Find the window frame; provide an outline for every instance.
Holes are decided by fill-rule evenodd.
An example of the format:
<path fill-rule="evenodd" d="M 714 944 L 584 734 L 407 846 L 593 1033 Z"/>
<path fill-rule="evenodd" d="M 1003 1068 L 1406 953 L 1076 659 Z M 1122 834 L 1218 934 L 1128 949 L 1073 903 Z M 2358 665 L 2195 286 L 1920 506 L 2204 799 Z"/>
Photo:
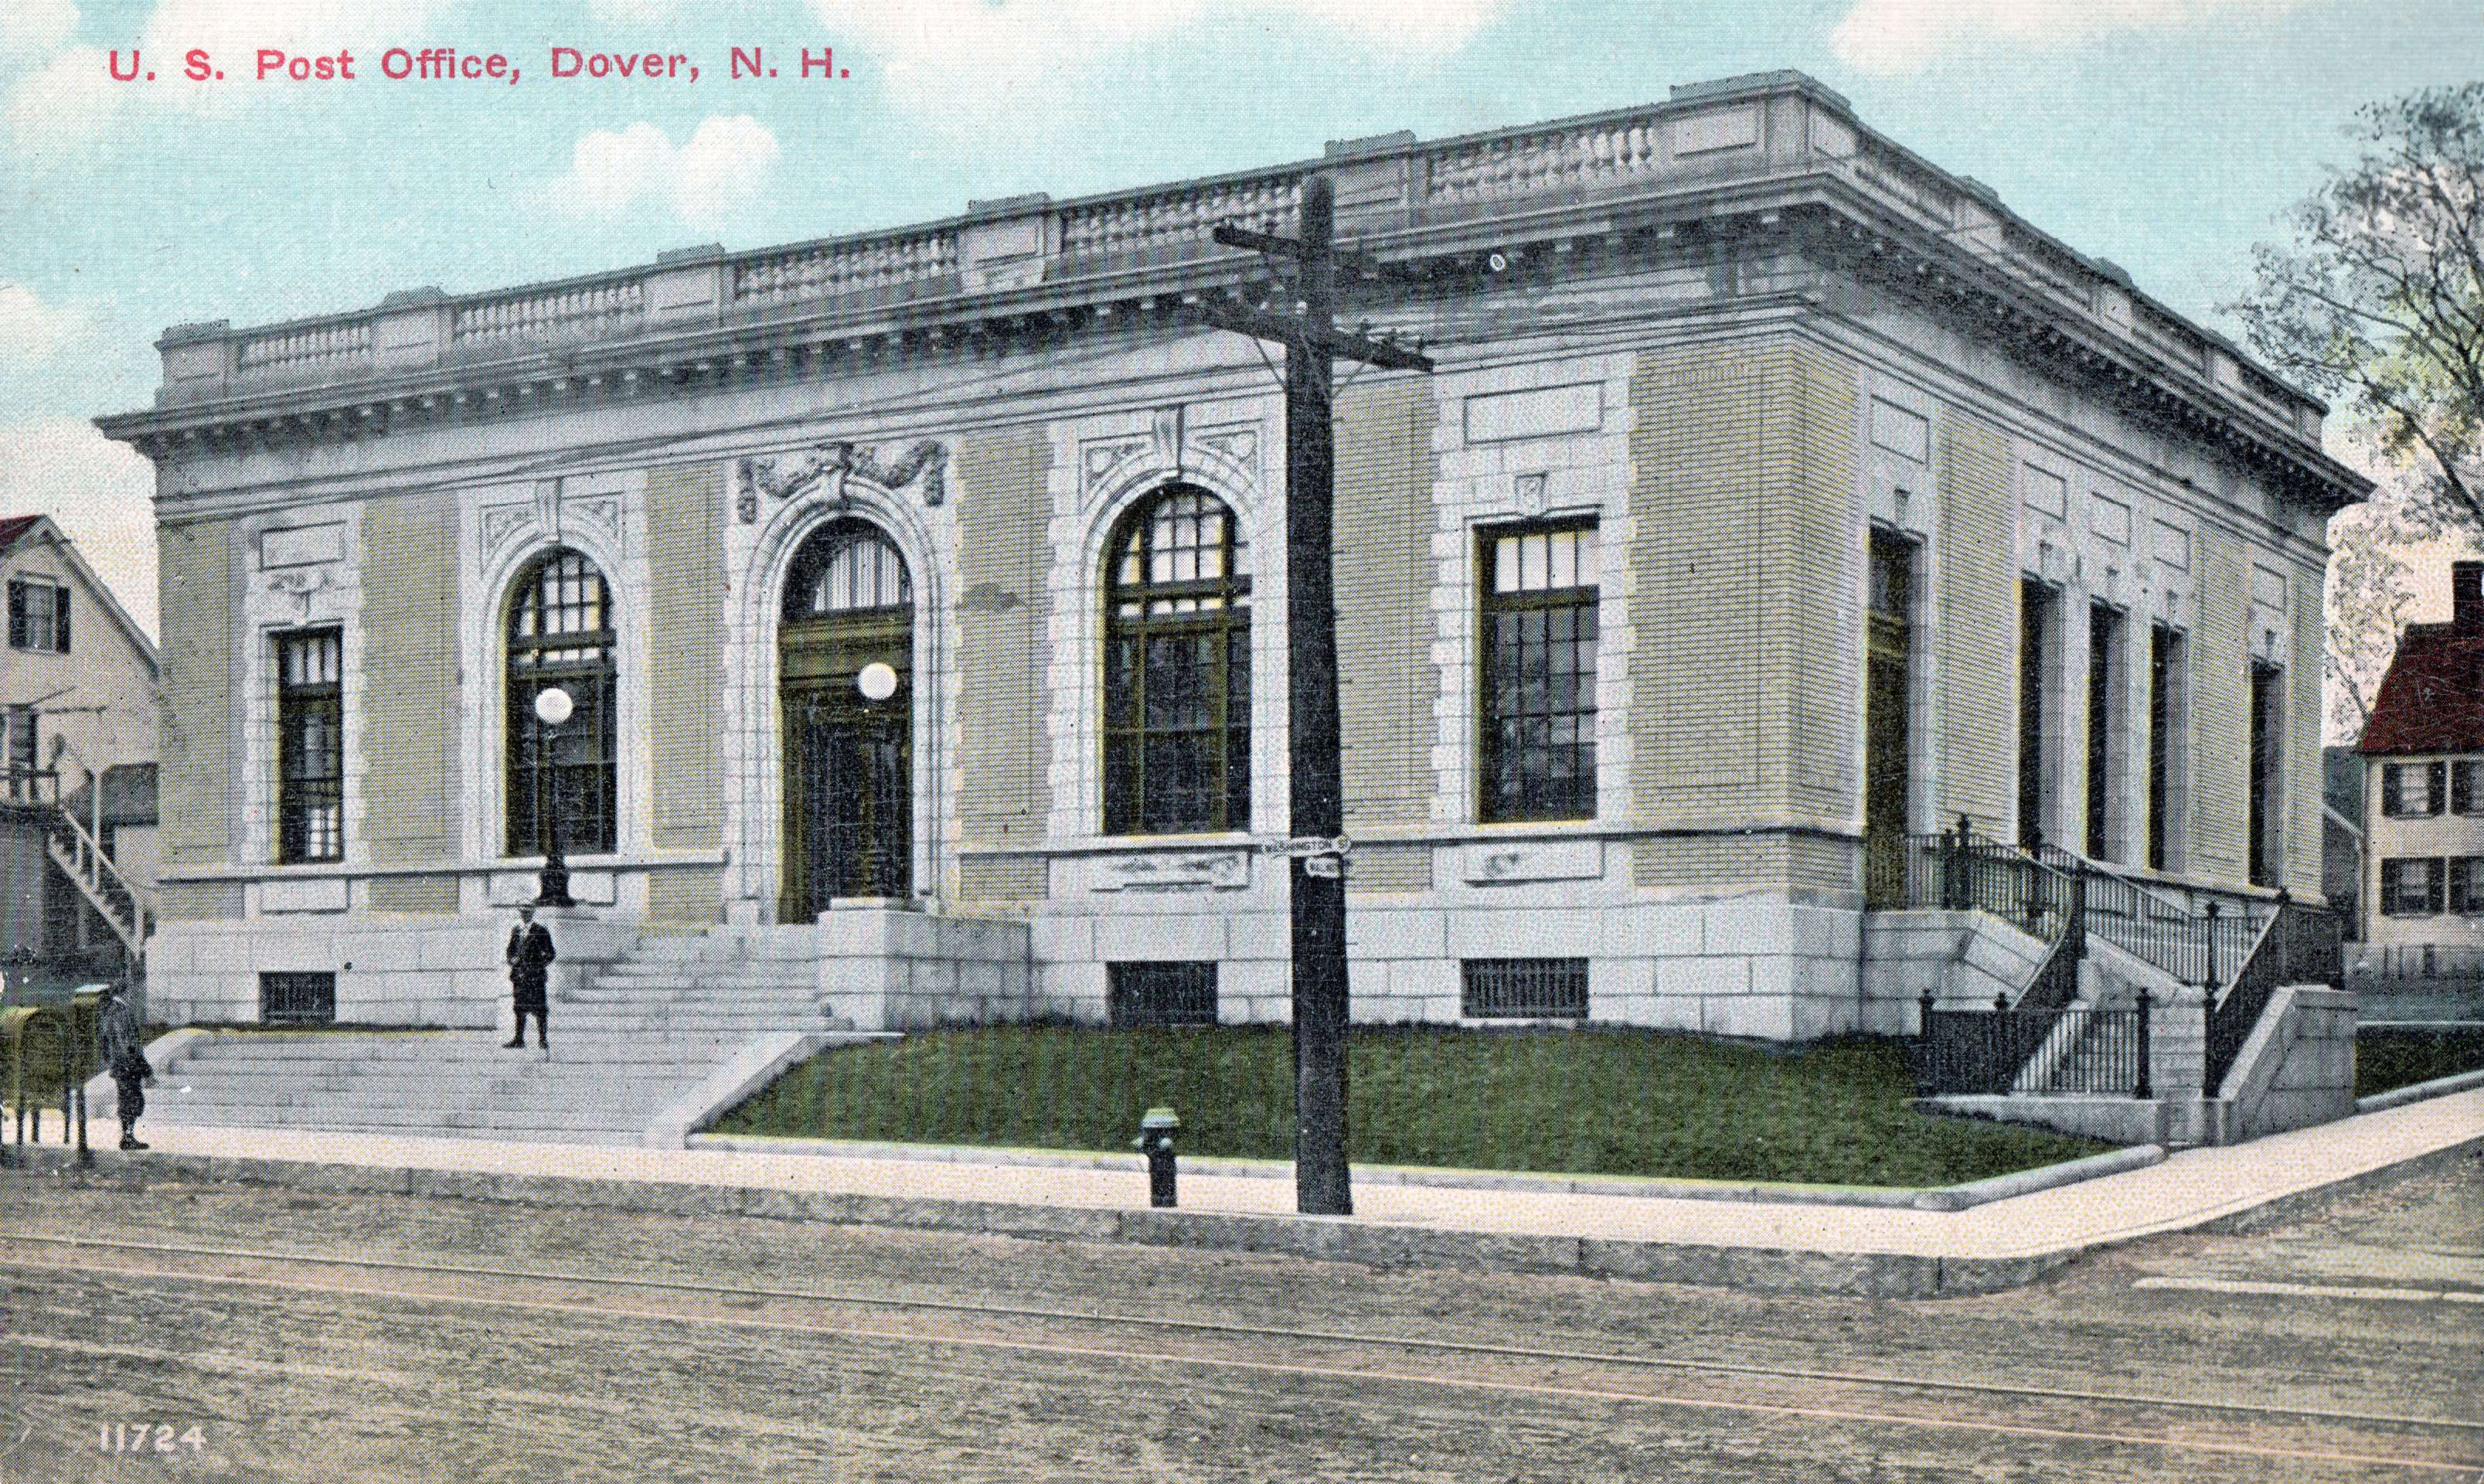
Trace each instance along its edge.
<path fill-rule="evenodd" d="M 281 632 L 273 635 L 276 684 L 278 799 L 277 861 L 287 864 L 340 861 L 344 857 L 342 661 L 342 631 L 337 626 Z M 289 652 L 296 646 L 322 646 L 333 665 L 326 680 L 300 682 L 290 679 Z M 334 771 L 310 775 L 302 767 L 308 729 L 321 719 L 329 723 L 329 755 L 334 761 Z M 316 812 L 323 807 L 335 811 L 324 829 L 316 827 Z"/>
<path fill-rule="evenodd" d="M 2425 819 L 2438 817 L 2444 813 L 2445 804 L 2446 761 L 2438 759 L 2420 762 L 2385 763 L 2382 769 L 2382 812 L 2387 818 Z M 2425 807 L 2419 811 L 2406 808 L 2405 784 L 2410 769 L 2420 769 L 2425 789 Z"/>
<path fill-rule="evenodd" d="M 502 690 L 507 711 L 502 772 L 505 855 L 516 857 L 541 855 L 553 838 L 535 805 L 542 769 L 551 769 L 549 818 L 557 822 L 563 855 L 612 853 L 617 848 L 617 622 L 610 580 L 592 557 L 572 547 L 555 547 L 538 553 L 520 567 L 508 589 L 500 625 Z M 544 630 L 540 616 L 547 607 L 546 575 L 572 559 L 583 570 L 570 575 L 592 580 L 592 597 L 549 603 L 558 612 L 592 607 L 602 627 Z M 558 728 L 550 762 L 542 760 L 542 729 L 533 713 L 534 696 L 555 685 L 571 692 L 573 718 Z M 593 793 L 592 828 L 582 832 L 574 795 Z M 528 611 L 537 615 L 534 634 L 520 634 L 521 620 Z M 592 737 L 587 757 L 575 757 L 580 736 Z M 580 654 L 585 658 L 545 662 L 543 655 Z M 584 788 L 564 782 L 583 776 Z"/>
<path fill-rule="evenodd" d="M 1240 514 L 1228 500 L 1198 485 L 1174 482 L 1140 499 L 1116 522 L 1104 550 L 1099 728 L 1101 833 L 1115 836 L 1225 833 L 1249 830 L 1252 797 L 1252 586 L 1248 539 Z M 1179 680 L 1180 647 L 1187 641 L 1203 663 L 1203 696 L 1190 701 L 1172 691 L 1184 715 L 1150 715 Z M 1162 522 L 1171 521 L 1177 539 L 1184 521 L 1202 522 L 1212 510 L 1223 518 L 1216 544 L 1156 545 Z M 1207 779 L 1185 786 L 1177 772 L 1204 761 Z M 1179 571 L 1184 553 L 1191 555 L 1192 575 L 1157 576 L 1160 560 Z M 1217 553 L 1213 576 L 1197 575 L 1209 550 Z M 1195 502 L 1188 511 L 1167 512 L 1179 501 Z M 1204 718 L 1190 713 L 1203 704 Z"/>
<path fill-rule="evenodd" d="M 70 588 L 37 577 L 23 576 L 8 580 L 8 635 L 10 648 L 25 652 L 67 655 L 71 653 Z M 33 630 L 35 619 L 29 599 L 36 591 L 45 594 L 44 631 L 39 643 Z"/>
<path fill-rule="evenodd" d="M 1601 641 L 1601 522 L 1592 515 L 1481 526 L 1475 528 L 1476 593 L 1475 818 L 1482 823 L 1594 821 L 1599 815 L 1597 697 Z M 1587 662 L 1566 672 L 1574 687 L 1572 707 L 1517 711 L 1519 721 L 1570 723 L 1578 740 L 1567 743 L 1542 742 L 1544 749 L 1571 748 L 1576 766 L 1562 788 L 1552 788 L 1551 772 L 1523 775 L 1510 784 L 1502 761 L 1506 736 L 1500 707 L 1504 660 L 1496 622 L 1501 615 L 1567 613 L 1575 620 L 1568 638 L 1553 640 L 1549 616 L 1541 641 L 1547 656 L 1555 642 L 1587 646 Z M 1520 548 L 1518 588 L 1499 590 L 1498 566 L 1500 543 L 1537 536 L 1576 535 L 1572 574 L 1588 561 L 1597 564 L 1596 581 L 1551 587 L 1552 568 L 1548 545 L 1546 587 L 1526 588 L 1524 548 Z M 1528 647 L 1523 635 L 1517 644 L 1522 693 Z"/>
<path fill-rule="evenodd" d="M 2444 913 L 2455 916 L 2484 916 L 2484 855 L 2447 856 L 2444 870 L 2445 883 Z"/>
<path fill-rule="evenodd" d="M 2380 863 L 2379 906 L 2383 916 L 2407 918 L 2440 916 L 2444 905 L 2445 871 L 2443 857 L 2419 856 L 2384 858 Z M 2408 868 L 2420 868 L 2424 878 L 2421 906 L 2410 906 L 2401 877 Z"/>
<path fill-rule="evenodd" d="M 2475 817 L 2484 814 L 2484 759 L 2468 758 L 2448 760 L 2448 813 L 2460 817 Z"/>

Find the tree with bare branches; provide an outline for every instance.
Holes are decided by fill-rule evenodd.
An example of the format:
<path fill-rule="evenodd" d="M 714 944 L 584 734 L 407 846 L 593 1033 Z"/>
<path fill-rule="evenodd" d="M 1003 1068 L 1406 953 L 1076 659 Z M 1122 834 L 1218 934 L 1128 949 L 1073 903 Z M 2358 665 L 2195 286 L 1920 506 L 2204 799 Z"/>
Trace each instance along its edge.
<path fill-rule="evenodd" d="M 2418 525 L 2484 532 L 2484 83 L 2429 89 L 2361 109 L 2350 134 L 2362 148 L 2356 164 L 2339 170 L 2287 214 L 2292 242 L 2254 248 L 2254 284 L 2242 300 L 2226 308 L 2246 325 L 2253 344 L 2274 368 L 2336 402 L 2349 418 L 2371 428 L 2385 453 L 2420 471 L 2416 491 L 2401 515 Z"/>

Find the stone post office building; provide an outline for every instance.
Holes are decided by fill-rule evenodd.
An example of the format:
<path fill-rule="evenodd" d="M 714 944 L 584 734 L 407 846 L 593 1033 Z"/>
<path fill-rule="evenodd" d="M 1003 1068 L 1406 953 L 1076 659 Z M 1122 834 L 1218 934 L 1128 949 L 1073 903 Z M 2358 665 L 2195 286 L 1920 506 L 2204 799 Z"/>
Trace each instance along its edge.
<path fill-rule="evenodd" d="M 1203 306 L 1291 301 L 1266 259 L 1209 240 L 1223 222 L 1286 234 L 1308 173 L 1334 177 L 1341 240 L 1420 281 L 1354 280 L 1355 318 L 1426 345 L 1438 374 L 1339 370 L 1336 547 L 1354 1012 L 1371 1021 L 1563 1015 L 1781 1039 L 1907 1026 L 1913 991 L 1865 931 L 1872 847 L 1954 826 L 2066 846 L 2145 877 L 2319 894 L 2323 522 L 2362 484 L 2320 451 L 2321 408 L 1965 180 L 1867 129 L 1836 94 L 1790 72 L 1682 88 L 1664 104 L 1435 143 L 1396 135 L 1331 146 L 1324 159 L 1074 201 L 1013 198 L 930 225 L 754 252 L 685 251 L 644 267 L 486 293 L 400 292 L 372 309 L 240 331 L 220 322 L 168 331 L 156 406 L 101 421 L 158 467 L 164 624 L 166 880 L 151 988 L 160 1013 L 244 1022 L 307 977 L 345 1021 L 488 1024 L 501 996 L 500 939 L 555 828 L 587 908 L 563 931 L 582 945 L 701 932 L 717 952 L 817 957 L 827 1012 L 863 1025 L 1028 1013 L 1268 1019 L 1287 1014 L 1286 805 L 1283 438 L 1280 352 L 1203 324 Z M 556 684 L 577 715 L 548 735 L 530 700 Z"/>

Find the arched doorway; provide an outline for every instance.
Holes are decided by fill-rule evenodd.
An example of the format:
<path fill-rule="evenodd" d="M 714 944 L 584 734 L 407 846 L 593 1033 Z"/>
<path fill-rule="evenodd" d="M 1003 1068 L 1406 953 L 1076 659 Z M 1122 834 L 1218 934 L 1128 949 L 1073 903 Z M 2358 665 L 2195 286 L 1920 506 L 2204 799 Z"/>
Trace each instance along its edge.
<path fill-rule="evenodd" d="M 785 822 L 780 922 L 809 922 L 838 898 L 906 898 L 911 891 L 911 588 L 904 560 L 884 532 L 861 519 L 839 519 L 811 534 L 796 554 L 785 591 L 779 640 L 783 734 Z"/>

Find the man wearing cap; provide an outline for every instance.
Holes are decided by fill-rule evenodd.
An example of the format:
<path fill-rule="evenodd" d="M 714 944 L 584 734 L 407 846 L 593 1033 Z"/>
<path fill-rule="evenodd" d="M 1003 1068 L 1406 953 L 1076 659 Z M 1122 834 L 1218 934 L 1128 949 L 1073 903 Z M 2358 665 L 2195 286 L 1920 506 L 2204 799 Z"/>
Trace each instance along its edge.
<path fill-rule="evenodd" d="M 134 1124 L 145 1109 L 143 1086 L 155 1081 L 155 1073 L 142 1051 L 146 1040 L 144 1022 L 126 996 L 125 985 L 116 981 L 105 984 L 99 1007 L 97 1031 L 106 1068 L 116 1085 L 118 1115 L 122 1130 L 119 1147 L 123 1150 L 144 1150 L 150 1147 L 135 1138 Z"/>
<path fill-rule="evenodd" d="M 548 965 L 557 958 L 548 928 L 534 922 L 535 905 L 529 903 L 519 905 L 520 923 L 513 929 L 506 949 L 515 1016 L 513 1038 L 504 1048 L 523 1048 L 526 1018 L 530 1012 L 535 1017 L 538 1049 L 548 1050 L 547 1012 Z"/>

